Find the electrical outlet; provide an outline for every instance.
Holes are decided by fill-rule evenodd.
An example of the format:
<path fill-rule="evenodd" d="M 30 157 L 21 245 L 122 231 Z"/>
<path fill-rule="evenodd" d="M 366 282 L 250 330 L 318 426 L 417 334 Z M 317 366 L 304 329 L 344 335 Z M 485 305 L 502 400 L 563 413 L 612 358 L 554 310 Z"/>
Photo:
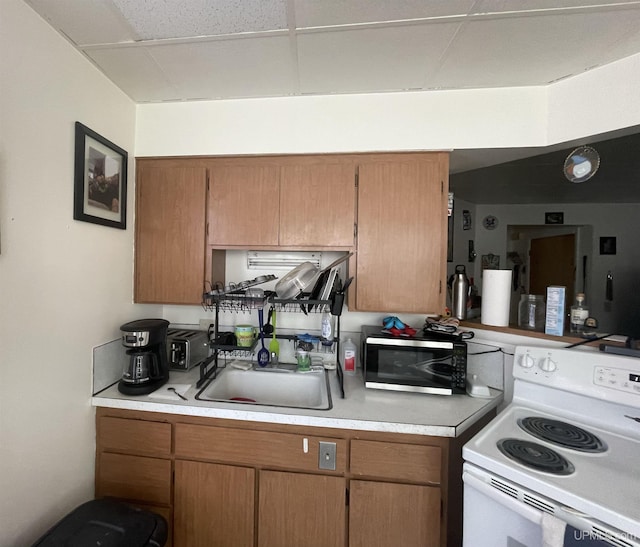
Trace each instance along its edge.
<path fill-rule="evenodd" d="M 199 321 L 199 330 L 206 331 L 208 330 L 210 325 L 213 325 L 214 322 L 212 318 L 201 318 Z"/>
<path fill-rule="evenodd" d="M 319 441 L 318 464 L 318 468 L 325 470 L 336 470 L 336 455 L 337 447 L 335 442 L 331 442 Z"/>

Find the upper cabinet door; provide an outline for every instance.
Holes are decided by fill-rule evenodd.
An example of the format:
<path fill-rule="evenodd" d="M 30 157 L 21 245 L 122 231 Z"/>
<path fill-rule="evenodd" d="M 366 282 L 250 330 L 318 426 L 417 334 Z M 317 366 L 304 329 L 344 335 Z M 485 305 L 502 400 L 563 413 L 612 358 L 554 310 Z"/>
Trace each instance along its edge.
<path fill-rule="evenodd" d="M 139 303 L 199 304 L 202 300 L 205 272 L 205 235 L 207 171 L 204 167 L 179 167 L 155 166 L 151 163 L 138 162 L 136 183 L 135 270 L 134 300 Z"/>
<path fill-rule="evenodd" d="M 317 158 L 310 162 L 283 165 L 281 169 L 280 188 L 280 228 L 279 245 L 287 247 L 303 246 L 342 248 L 352 248 L 354 244 L 355 200 L 355 162 L 337 163 L 328 159 Z"/>
<path fill-rule="evenodd" d="M 420 313 L 443 313 L 446 264 L 448 172 L 448 157 L 444 152 L 396 157 L 379 157 L 359 164 L 357 257 L 355 310 L 366 311 Z"/>
<path fill-rule="evenodd" d="M 278 246 L 279 193 L 279 165 L 273 164 L 257 163 L 239 159 L 237 163 L 213 163 L 211 170 L 208 213 L 209 222 L 208 233 L 208 245 L 223 247 Z"/>

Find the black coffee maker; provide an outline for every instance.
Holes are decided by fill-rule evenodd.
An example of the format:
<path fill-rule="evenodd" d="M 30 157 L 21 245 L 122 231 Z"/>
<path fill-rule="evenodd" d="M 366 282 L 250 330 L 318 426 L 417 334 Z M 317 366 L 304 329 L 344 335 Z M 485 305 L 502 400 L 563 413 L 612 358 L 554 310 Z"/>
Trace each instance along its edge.
<path fill-rule="evenodd" d="M 129 357 L 128 363 L 124 367 L 122 378 L 118 384 L 118 390 L 122 393 L 128 395 L 141 395 L 151 393 L 167 382 L 169 378 L 169 369 L 166 346 L 169 321 L 162 319 L 142 319 L 127 323 L 121 326 L 123 347 L 129 348 L 126 352 Z"/>

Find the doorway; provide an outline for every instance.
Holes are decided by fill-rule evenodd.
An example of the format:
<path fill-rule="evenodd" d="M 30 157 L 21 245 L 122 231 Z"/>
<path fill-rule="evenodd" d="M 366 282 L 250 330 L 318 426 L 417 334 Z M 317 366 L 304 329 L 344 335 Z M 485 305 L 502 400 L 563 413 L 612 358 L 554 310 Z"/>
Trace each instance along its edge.
<path fill-rule="evenodd" d="M 532 239 L 530 243 L 529 258 L 529 286 L 530 294 L 546 295 L 546 287 L 551 286 L 566 286 L 566 301 L 572 302 L 575 288 L 575 279 L 576 271 L 575 258 L 576 254 L 575 247 L 575 234 L 570 234 Z"/>
<path fill-rule="evenodd" d="M 517 322 L 517 306 L 521 294 L 536 294 L 546 297 L 546 287 L 550 285 L 567 287 L 566 296 L 566 304 L 567 310 L 572 305 L 576 291 L 588 293 L 590 276 L 591 260 L 587 260 L 591 254 L 592 239 L 592 228 L 588 226 L 572 226 L 508 225 L 507 230 L 507 243 L 508 257 L 516 257 L 517 263 L 511 258 L 509 263 L 514 265 L 514 284 L 511 302 L 511 321 Z M 516 263 L 522 265 L 516 267 Z"/>

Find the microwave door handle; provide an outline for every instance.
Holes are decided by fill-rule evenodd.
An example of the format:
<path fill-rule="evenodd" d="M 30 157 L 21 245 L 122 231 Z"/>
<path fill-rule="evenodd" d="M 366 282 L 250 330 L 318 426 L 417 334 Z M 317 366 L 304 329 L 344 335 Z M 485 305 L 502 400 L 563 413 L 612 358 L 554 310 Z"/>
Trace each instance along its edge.
<path fill-rule="evenodd" d="M 433 364 L 438 363 L 449 360 L 449 357 L 444 357 L 446 358 L 441 358 L 429 359 L 419 362 L 413 364 L 414 367 L 419 368 L 417 367 Z"/>

